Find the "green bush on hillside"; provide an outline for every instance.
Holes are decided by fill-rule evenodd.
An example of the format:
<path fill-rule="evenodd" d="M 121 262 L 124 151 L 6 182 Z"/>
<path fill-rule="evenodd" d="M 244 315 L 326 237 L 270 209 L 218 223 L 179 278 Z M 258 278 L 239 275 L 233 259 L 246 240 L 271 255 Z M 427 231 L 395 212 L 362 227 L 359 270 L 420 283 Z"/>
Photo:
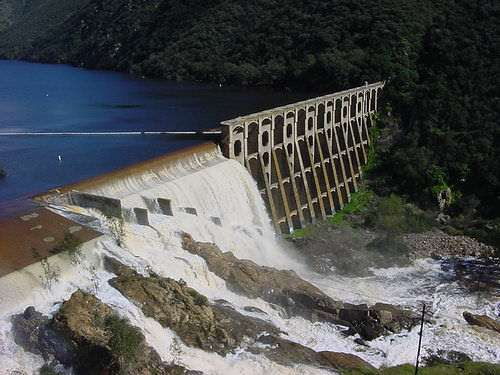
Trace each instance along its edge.
<path fill-rule="evenodd" d="M 424 212 L 411 205 L 406 203 L 402 198 L 394 194 L 392 194 L 387 197 L 379 198 L 378 202 L 372 206 L 366 218 L 366 224 L 371 227 L 380 230 L 389 234 L 415 233 L 422 232 L 430 229 L 432 225 L 431 219 L 426 216 Z"/>
<path fill-rule="evenodd" d="M 133 366 L 137 359 L 142 355 L 141 351 L 144 338 L 142 334 L 138 328 L 131 326 L 128 320 L 115 315 L 111 315 L 104 322 L 106 330 L 110 333 L 109 345 L 112 353 L 118 360 L 124 375 L 128 366 Z"/>

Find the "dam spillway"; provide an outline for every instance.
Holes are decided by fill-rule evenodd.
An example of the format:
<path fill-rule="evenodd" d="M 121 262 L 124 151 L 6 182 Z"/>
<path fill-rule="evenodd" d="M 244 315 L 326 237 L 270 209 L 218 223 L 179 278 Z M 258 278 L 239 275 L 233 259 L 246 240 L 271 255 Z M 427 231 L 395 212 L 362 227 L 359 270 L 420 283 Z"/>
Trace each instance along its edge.
<path fill-rule="evenodd" d="M 350 303 L 374 303 L 380 301 L 416 306 L 422 300 L 438 300 L 438 325 L 426 327 L 426 348 L 460 350 L 481 360 L 498 361 L 498 352 L 490 349 L 498 346 L 498 338 L 477 337 L 459 320 L 462 306 L 474 306 L 477 297 L 469 295 L 457 296 L 453 282 L 442 283 L 437 261 L 428 259 L 406 268 L 378 269 L 372 277 L 349 277 L 334 273 L 318 274 L 310 270 L 295 254 L 291 243 L 282 243 L 275 233 L 262 190 L 246 166 L 237 159 L 227 157 L 215 143 L 206 143 L 54 190 L 35 198 L 60 215 L 78 220 L 78 215 L 94 218 L 97 230 L 104 235 L 86 243 L 82 258 L 75 264 L 64 254 L 54 254 L 49 260 L 51 266 L 61 271 L 51 290 L 44 288 L 40 281 L 44 271 L 38 263 L 0 278 L 0 360 L 5 368 L 33 373 L 43 364 L 41 357 L 24 352 L 12 339 L 11 317 L 31 305 L 49 317 L 77 289 L 89 291 L 140 329 L 165 362 L 181 361 L 190 368 L 209 374 L 326 374 L 330 372 L 305 366 L 285 367 L 242 350 L 225 357 L 193 348 L 180 342 L 172 329 L 163 327 L 154 319 L 144 315 L 140 308 L 111 286 L 110 281 L 115 275 L 104 267 L 104 258 L 112 257 L 143 274 L 150 272 L 184 282 L 213 301 L 220 301 L 240 312 L 270 321 L 293 341 L 319 351 L 334 350 L 356 354 L 378 367 L 411 362 L 414 354 L 407 349 L 414 344 L 418 334 L 416 330 L 400 335 L 387 336 L 370 343 L 370 347 L 359 345 L 334 325 L 288 316 L 280 309 L 260 298 L 248 298 L 228 288 L 228 283 L 209 269 L 204 259 L 185 250 L 180 239 L 183 233 L 188 233 L 198 240 L 217 244 L 223 252 L 231 252 L 235 257 L 280 270 L 291 270 L 332 297 Z M 123 238 L 117 242 L 107 226 L 116 219 L 123 221 Z M 348 155 L 344 153 L 344 160 L 350 169 Z M 453 329 L 442 330 L 444 323 Z M 350 149 L 351 157 L 355 159 L 354 149 Z M 461 339 L 456 341 L 456 331 Z"/>
<path fill-rule="evenodd" d="M 210 142 L 184 149 L 77 183 L 61 187 L 35 197 L 35 201 L 51 205 L 67 205 L 96 210 L 107 216 L 142 225 L 150 225 L 150 215 L 173 216 L 181 212 L 194 216 L 204 215 L 219 227 L 229 223 L 235 218 L 226 217 L 213 205 L 207 205 L 205 197 L 207 193 L 224 199 L 224 195 L 203 178 L 200 171 L 224 163 L 240 163 L 244 168 L 220 174 L 217 178 L 229 184 L 235 172 L 244 184 L 255 183 L 260 193 L 259 199 L 253 198 L 253 207 L 262 200 L 273 224 L 275 232 L 287 233 L 333 214 L 351 200 L 351 193 L 357 191 L 362 175 L 362 166 L 367 162 L 370 143 L 370 130 L 376 114 L 379 95 L 385 83 L 379 82 L 344 91 L 268 110 L 222 122 L 221 128 L 215 132 L 222 135 L 217 144 Z M 187 200 L 180 199 L 188 191 L 196 191 Z M 260 231 L 269 223 L 257 223 Z M 238 213 L 241 204 L 232 208 Z M 250 215 L 262 218 L 266 215 Z M 22 268 L 23 264 L 11 270 Z"/>
<path fill-rule="evenodd" d="M 224 121 L 221 125 L 222 138 L 219 143 L 222 155 L 209 143 L 161 157 L 54 191 L 59 198 L 64 197 L 66 203 L 103 209 L 113 216 L 131 218 L 146 224 L 148 212 L 169 213 L 170 200 L 165 197 L 149 197 L 132 203 L 130 196 L 131 192 L 149 191 L 166 179 L 172 180 L 184 173 L 219 162 L 223 158 L 234 159 L 244 166 L 256 182 L 277 233 L 288 233 L 333 214 L 350 201 L 352 193 L 357 191 L 362 175 L 362 166 L 368 162 L 369 148 L 371 144 L 370 133 L 377 111 L 379 97 L 384 86 L 383 81 L 359 87 Z M 109 187 L 112 180 L 116 191 L 110 191 Z M 196 208 L 188 206 L 188 211 L 196 212 Z M 122 202 L 129 206 L 122 208 Z"/>

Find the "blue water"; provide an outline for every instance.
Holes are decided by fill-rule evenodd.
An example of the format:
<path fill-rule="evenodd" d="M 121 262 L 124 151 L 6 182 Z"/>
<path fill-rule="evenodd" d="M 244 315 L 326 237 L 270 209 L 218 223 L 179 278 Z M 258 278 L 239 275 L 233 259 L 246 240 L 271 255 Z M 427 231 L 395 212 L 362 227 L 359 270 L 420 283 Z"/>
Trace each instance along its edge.
<path fill-rule="evenodd" d="M 125 74 L 101 71 L 92 71 L 60 65 L 50 65 L 0 60 L 0 131 L 112 131 L 197 130 L 215 127 L 223 120 L 301 99 L 306 95 L 228 88 L 215 86 L 135 79 Z M 179 149 L 198 142 L 185 140 L 173 140 L 164 136 L 70 137 L 0 137 L 0 163 L 9 175 L 0 181 L 0 216 L 23 204 L 28 197 L 55 187 L 74 182 Z M 62 155 L 62 163 L 58 159 L 58 155 Z"/>

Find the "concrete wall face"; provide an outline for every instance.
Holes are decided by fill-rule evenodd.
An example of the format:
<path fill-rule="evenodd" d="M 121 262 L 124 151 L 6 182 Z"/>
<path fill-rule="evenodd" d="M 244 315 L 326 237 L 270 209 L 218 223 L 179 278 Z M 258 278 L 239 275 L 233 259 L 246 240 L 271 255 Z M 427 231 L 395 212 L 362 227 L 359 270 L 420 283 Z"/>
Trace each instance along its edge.
<path fill-rule="evenodd" d="M 257 182 L 277 230 L 285 234 L 333 214 L 351 200 L 351 194 L 357 190 L 362 174 L 362 167 L 367 161 L 370 142 L 369 130 L 376 112 L 378 97 L 385 83 L 380 82 L 245 116 L 223 122 L 223 152 L 226 157 L 234 159 L 244 165 Z"/>
<path fill-rule="evenodd" d="M 122 218 L 122 208 L 120 200 L 101 196 L 78 192 L 70 192 L 70 202 L 71 204 L 86 208 L 91 208 L 96 209 L 102 212 L 105 216 L 109 217 Z"/>

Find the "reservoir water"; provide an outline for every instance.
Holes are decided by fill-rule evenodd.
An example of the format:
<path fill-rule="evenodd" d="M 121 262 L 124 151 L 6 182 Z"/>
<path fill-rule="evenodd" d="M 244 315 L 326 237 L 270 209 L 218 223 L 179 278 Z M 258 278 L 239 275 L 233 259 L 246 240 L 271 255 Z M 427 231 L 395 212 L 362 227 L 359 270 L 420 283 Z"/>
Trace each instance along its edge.
<path fill-rule="evenodd" d="M 136 79 L 125 74 L 101 71 L 92 71 L 60 65 L 52 65 L 0 60 L 0 132 L 47 131 L 165 131 L 198 130 L 216 127 L 223 120 L 302 99 L 305 95 L 194 84 Z M 32 137 L 0 137 L 0 166 L 6 170 L 8 176 L 0 181 L 0 216 L 4 216 L 23 205 L 28 197 L 55 187 L 84 179 L 182 148 L 198 141 L 176 140 L 162 136 L 128 136 Z"/>

